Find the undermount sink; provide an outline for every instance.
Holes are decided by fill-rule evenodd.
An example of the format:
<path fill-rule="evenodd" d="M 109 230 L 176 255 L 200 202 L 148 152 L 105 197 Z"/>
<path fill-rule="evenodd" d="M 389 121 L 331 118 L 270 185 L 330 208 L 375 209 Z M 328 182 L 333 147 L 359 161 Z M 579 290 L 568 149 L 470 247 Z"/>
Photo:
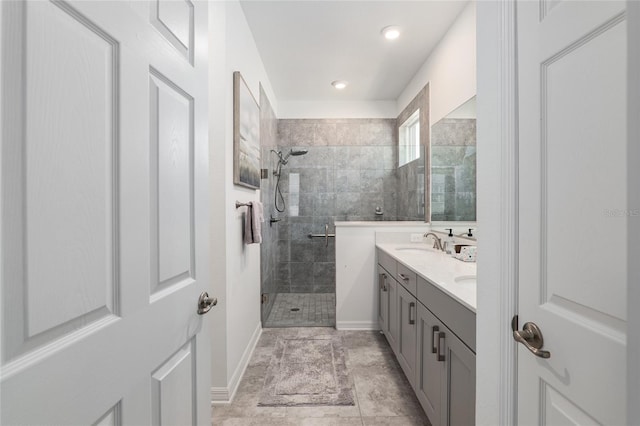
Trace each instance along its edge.
<path fill-rule="evenodd" d="M 401 248 L 396 248 L 397 251 L 401 251 L 410 254 L 423 254 L 432 251 L 431 249 L 424 247 L 399 247 Z"/>
<path fill-rule="evenodd" d="M 477 283 L 477 276 L 475 275 L 466 275 L 462 276 L 454 277 L 454 281 L 458 284 L 463 285 L 476 285 Z"/>

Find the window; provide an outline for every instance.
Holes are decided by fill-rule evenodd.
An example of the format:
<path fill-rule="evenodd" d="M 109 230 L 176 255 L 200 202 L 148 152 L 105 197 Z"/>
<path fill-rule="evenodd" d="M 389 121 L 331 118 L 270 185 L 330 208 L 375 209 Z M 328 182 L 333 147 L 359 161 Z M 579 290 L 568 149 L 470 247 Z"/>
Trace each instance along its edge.
<path fill-rule="evenodd" d="M 399 128 L 399 167 L 416 159 L 420 158 L 420 125 L 419 123 L 420 109 L 417 109 Z"/>

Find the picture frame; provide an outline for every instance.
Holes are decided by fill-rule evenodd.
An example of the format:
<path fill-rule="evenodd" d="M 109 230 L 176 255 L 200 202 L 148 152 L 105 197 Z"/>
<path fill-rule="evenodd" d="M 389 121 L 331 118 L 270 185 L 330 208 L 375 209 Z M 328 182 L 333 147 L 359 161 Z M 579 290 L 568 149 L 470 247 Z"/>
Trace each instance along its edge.
<path fill-rule="evenodd" d="M 254 189 L 260 189 L 261 169 L 260 126 L 260 108 L 244 79 L 239 71 L 234 71 L 233 77 L 234 129 L 234 184 Z"/>

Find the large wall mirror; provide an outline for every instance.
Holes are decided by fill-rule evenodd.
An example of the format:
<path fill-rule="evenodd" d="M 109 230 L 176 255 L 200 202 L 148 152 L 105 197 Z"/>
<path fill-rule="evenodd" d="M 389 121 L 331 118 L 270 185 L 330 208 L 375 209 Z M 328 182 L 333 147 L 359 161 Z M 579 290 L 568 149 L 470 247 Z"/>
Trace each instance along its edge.
<path fill-rule="evenodd" d="M 453 221 L 476 222 L 476 98 L 475 96 L 431 126 L 430 151 L 430 202 L 431 222 L 446 221 Z"/>

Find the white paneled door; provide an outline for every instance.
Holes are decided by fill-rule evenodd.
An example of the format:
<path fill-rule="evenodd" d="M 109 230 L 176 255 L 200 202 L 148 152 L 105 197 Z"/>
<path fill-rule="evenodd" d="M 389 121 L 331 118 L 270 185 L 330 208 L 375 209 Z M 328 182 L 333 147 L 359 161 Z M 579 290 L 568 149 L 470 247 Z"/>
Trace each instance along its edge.
<path fill-rule="evenodd" d="M 203 330 L 205 318 L 197 314 L 198 298 L 208 282 L 207 253 L 207 4 L 199 1 L 5 1 L 0 3 L 1 233 L 1 318 L 2 322 L 0 424 L 119 425 L 183 425 L 210 424 L 208 341 Z"/>
<path fill-rule="evenodd" d="M 626 30 L 625 2 L 621 1 L 522 1 L 517 3 L 519 128 L 519 330 L 527 321 L 538 325 L 543 338 L 541 351 L 549 351 L 550 358 L 538 357 L 523 344 L 518 345 L 518 423 L 524 425 L 626 425 L 625 383 L 626 379 L 627 210 L 626 139 Z"/>

